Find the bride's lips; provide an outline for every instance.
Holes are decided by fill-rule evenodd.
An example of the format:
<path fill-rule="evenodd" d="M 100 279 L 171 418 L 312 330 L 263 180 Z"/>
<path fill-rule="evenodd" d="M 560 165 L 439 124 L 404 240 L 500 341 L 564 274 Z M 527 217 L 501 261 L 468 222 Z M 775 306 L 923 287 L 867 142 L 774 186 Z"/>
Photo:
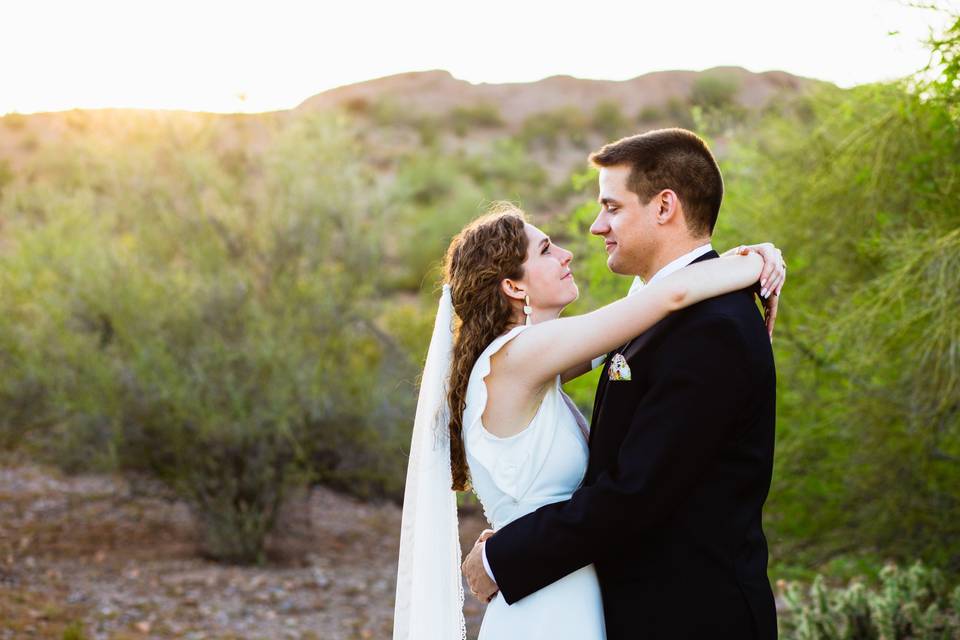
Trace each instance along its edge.
<path fill-rule="evenodd" d="M 568 271 L 561 279 L 573 278 L 572 277 L 572 271 Z"/>

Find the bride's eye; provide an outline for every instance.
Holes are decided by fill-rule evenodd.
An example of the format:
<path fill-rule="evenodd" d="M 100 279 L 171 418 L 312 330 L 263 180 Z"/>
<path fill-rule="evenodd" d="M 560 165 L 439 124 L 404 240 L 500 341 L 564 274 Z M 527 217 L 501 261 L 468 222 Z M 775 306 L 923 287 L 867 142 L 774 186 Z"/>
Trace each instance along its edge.
<path fill-rule="evenodd" d="M 548 253 L 550 245 L 548 244 L 546 245 L 545 245 L 543 250 L 541 251 L 541 255 L 544 255 Z"/>

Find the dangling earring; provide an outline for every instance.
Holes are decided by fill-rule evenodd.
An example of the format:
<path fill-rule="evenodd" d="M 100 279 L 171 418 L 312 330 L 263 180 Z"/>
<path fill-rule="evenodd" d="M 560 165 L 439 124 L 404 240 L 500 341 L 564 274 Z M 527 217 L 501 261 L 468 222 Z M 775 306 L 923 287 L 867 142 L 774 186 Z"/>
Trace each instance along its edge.
<path fill-rule="evenodd" d="M 525 295 L 525 306 L 523 307 L 523 311 L 526 317 L 525 321 L 525 325 L 532 325 L 531 313 L 532 315 L 532 308 L 530 305 L 529 296 Z"/>

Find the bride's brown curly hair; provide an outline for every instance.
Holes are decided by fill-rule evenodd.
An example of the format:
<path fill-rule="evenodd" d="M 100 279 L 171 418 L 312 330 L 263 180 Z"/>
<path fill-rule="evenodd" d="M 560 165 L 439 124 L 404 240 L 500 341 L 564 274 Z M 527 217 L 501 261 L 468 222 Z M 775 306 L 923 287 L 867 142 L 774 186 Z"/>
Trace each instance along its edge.
<path fill-rule="evenodd" d="M 451 300 L 457 316 L 447 399 L 451 416 L 449 424 L 452 490 L 463 491 L 469 488 L 468 469 L 465 454 L 462 419 L 470 373 L 478 357 L 491 342 L 514 324 L 515 310 L 509 299 L 501 290 L 500 283 L 505 278 L 518 279 L 523 277 L 528 241 L 525 231 L 525 213 L 510 203 L 497 203 L 484 215 L 467 225 L 451 242 L 444 259 L 444 281 L 450 285 Z"/>

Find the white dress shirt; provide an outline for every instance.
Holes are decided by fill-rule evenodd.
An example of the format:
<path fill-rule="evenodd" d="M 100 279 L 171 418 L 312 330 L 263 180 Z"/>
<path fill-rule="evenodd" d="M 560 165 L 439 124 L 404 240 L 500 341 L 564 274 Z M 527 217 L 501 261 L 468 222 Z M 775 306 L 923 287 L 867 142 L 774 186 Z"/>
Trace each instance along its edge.
<path fill-rule="evenodd" d="M 708 242 L 681 256 L 667 264 L 655 273 L 650 279 L 648 284 L 665 277 L 677 271 L 713 249 L 712 244 Z M 640 277 L 636 276 L 627 295 L 631 295 L 642 288 L 645 284 Z"/>
<path fill-rule="evenodd" d="M 708 252 L 713 250 L 712 243 L 708 242 L 681 256 L 667 264 L 655 273 L 647 284 L 652 283 L 669 275 L 688 265 L 695 260 Z M 636 276 L 628 292 L 628 296 L 634 294 L 645 286 L 643 280 L 638 276 Z M 486 571 L 491 580 L 496 581 L 487 559 L 484 542 L 481 546 L 483 564 Z M 595 368 L 603 363 L 605 356 L 600 356 L 591 362 L 592 368 Z"/>

